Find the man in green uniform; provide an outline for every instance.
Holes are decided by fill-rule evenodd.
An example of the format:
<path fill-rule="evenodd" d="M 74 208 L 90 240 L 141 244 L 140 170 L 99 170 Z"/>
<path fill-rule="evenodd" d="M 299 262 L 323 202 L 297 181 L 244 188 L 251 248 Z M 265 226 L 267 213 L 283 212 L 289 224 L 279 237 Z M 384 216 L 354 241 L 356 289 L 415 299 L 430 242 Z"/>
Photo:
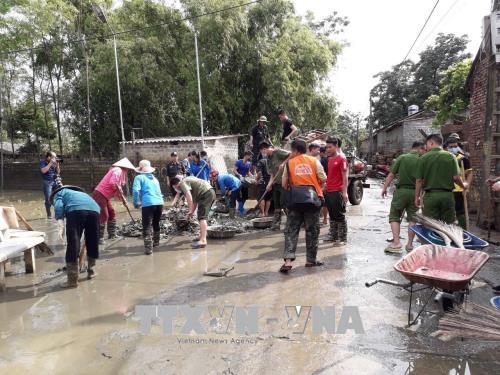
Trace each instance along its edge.
<path fill-rule="evenodd" d="M 199 237 L 192 245 L 193 248 L 205 248 L 207 244 L 207 219 L 212 205 L 216 197 L 215 191 L 209 182 L 192 176 L 181 179 L 178 177 L 174 177 L 171 181 L 172 186 L 178 194 L 184 193 L 189 209 L 187 219 L 189 222 L 192 218 L 196 209 L 197 211 L 197 217 L 200 227 L 200 233 Z"/>
<path fill-rule="evenodd" d="M 284 205 L 284 190 L 282 186 L 282 178 L 284 165 L 291 153 L 288 151 L 273 147 L 269 142 L 265 141 L 260 144 L 259 149 L 262 154 L 266 155 L 268 162 L 268 170 L 270 174 L 270 180 L 265 191 L 273 191 L 274 211 L 274 219 L 271 229 L 276 230 L 280 230 L 281 218 L 281 211 Z"/>
<path fill-rule="evenodd" d="M 457 161 L 450 153 L 442 149 L 443 139 L 440 134 L 432 134 L 427 137 L 426 143 L 427 153 L 420 157 L 417 164 L 416 173 L 415 206 L 422 207 L 422 200 L 421 195 L 424 191 L 423 204 L 423 215 L 449 223 L 454 223 L 456 218 L 454 197 L 453 195 L 454 183 L 464 189 L 468 189 L 468 184 L 462 181 Z"/>
<path fill-rule="evenodd" d="M 445 143 L 443 148 L 455 157 L 459 165 L 461 178 L 465 177 L 466 182 L 470 186 L 473 180 L 473 171 L 469 159 L 459 145 L 457 138 L 453 138 L 449 137 Z M 459 224 L 464 230 L 468 230 L 468 224 L 467 220 L 468 216 L 466 212 L 465 195 L 463 189 L 455 183 L 455 187 L 453 191 L 454 195 L 456 216 Z"/>
<path fill-rule="evenodd" d="M 408 240 L 405 249 L 409 251 L 413 250 L 413 241 L 415 233 L 409 229 L 415 223 L 413 217 L 417 211 L 417 209 L 414 204 L 415 198 L 415 188 L 416 180 L 415 173 L 419 157 L 425 153 L 425 147 L 423 143 L 418 141 L 413 143 L 411 151 L 398 157 L 390 169 L 390 173 L 386 179 L 382 191 L 382 197 L 386 197 L 388 187 L 397 175 L 396 190 L 392 198 L 389 217 L 389 221 L 393 237 L 392 243 L 388 245 L 385 251 L 389 253 L 400 253 L 402 250 L 402 245 L 400 241 L 400 228 L 402 219 L 406 210 L 408 224 Z"/>

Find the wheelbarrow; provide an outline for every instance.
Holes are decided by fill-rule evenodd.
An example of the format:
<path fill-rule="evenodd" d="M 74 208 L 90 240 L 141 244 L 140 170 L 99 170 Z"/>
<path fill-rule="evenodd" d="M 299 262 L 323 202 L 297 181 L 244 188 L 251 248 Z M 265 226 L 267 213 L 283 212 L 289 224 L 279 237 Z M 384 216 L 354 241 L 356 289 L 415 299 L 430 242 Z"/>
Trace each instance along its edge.
<path fill-rule="evenodd" d="M 427 228 L 420 224 L 416 224 L 411 226 L 410 230 L 414 232 L 423 243 L 428 244 L 441 245 L 442 247 L 445 243 L 441 236 L 432 230 Z M 478 250 L 483 249 L 489 246 L 489 243 L 476 236 L 468 231 L 463 231 L 463 244 L 466 249 L 474 250 Z"/>
<path fill-rule="evenodd" d="M 406 278 L 408 282 L 404 283 L 379 278 L 365 283 L 365 287 L 370 287 L 378 283 L 386 284 L 403 288 L 410 293 L 408 313 L 408 326 L 414 325 L 425 310 L 432 297 L 436 303 L 440 303 L 443 311 L 453 307 L 454 303 L 461 304 L 469 293 L 471 281 L 488 260 L 489 255 L 481 251 L 463 249 L 433 245 L 423 245 L 416 248 L 395 264 L 394 269 Z M 428 288 L 431 292 L 414 319 L 412 321 L 412 302 L 414 293 Z M 415 287 L 416 283 L 422 285 Z"/>

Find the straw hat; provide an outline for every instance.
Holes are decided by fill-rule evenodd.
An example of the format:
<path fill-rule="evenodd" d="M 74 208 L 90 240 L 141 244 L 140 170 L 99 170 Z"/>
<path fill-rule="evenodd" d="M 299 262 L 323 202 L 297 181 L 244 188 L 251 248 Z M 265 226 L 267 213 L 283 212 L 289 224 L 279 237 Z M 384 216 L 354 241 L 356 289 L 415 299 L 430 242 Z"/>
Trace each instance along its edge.
<path fill-rule="evenodd" d="M 265 122 L 267 123 L 268 121 L 266 116 L 261 116 L 258 120 L 258 122 Z"/>
<path fill-rule="evenodd" d="M 124 168 L 132 170 L 136 170 L 135 166 L 130 162 L 128 158 L 125 157 L 112 165 L 113 167 L 117 167 Z"/>
<path fill-rule="evenodd" d="M 134 170 L 138 173 L 153 173 L 155 170 L 155 168 L 151 167 L 151 164 L 149 160 L 141 160 L 139 163 L 139 167 Z"/>

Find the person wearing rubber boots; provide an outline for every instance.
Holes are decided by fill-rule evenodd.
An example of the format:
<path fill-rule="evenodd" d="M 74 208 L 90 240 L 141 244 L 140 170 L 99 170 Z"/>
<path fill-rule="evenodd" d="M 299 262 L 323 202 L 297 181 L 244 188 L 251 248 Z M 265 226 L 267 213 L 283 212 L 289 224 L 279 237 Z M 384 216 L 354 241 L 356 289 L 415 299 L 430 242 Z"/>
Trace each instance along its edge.
<path fill-rule="evenodd" d="M 217 188 L 219 189 L 222 196 L 229 199 L 229 217 L 233 220 L 235 217 L 236 203 L 240 196 L 240 191 L 242 187 L 241 181 L 236 176 L 229 174 L 221 174 L 216 170 L 211 170 L 211 181 L 215 182 Z"/>
<path fill-rule="evenodd" d="M 66 231 L 67 245 L 65 258 L 67 270 L 67 281 L 60 285 L 64 288 L 76 288 L 78 284 L 79 269 L 78 262 L 82 235 L 85 235 L 85 243 L 87 254 L 87 278 L 90 279 L 95 276 L 94 267 L 99 255 L 99 221 L 100 207 L 91 197 L 80 188 L 76 186 L 66 185 L 62 185 L 53 190 L 49 200 L 55 209 L 55 218 L 58 220 L 66 219 Z"/>
<path fill-rule="evenodd" d="M 187 220 L 190 221 L 194 215 L 194 211 L 197 210 L 197 217 L 200 227 L 200 236 L 196 239 L 192 245 L 192 249 L 205 248 L 207 245 L 207 230 L 208 226 L 207 221 L 209 213 L 216 196 L 215 192 L 210 182 L 191 176 L 183 179 L 173 178 L 171 181 L 172 186 L 178 194 L 183 193 L 188 205 L 188 210 Z"/>
<path fill-rule="evenodd" d="M 146 160 L 141 160 L 136 171 L 139 174 L 134 178 L 133 187 L 133 204 L 135 208 L 141 207 L 143 232 L 144 246 L 146 255 L 152 254 L 154 248 L 159 246 L 160 236 L 160 221 L 163 209 L 164 202 L 159 182 L 153 174 L 155 170 L 151 165 L 150 161 Z M 151 234 L 151 226 L 153 230 Z"/>
<path fill-rule="evenodd" d="M 389 221 L 393 237 L 393 242 L 386 247 L 385 252 L 390 253 L 402 253 L 402 246 L 400 240 L 400 232 L 401 222 L 406 211 L 408 226 L 408 240 L 405 248 L 407 252 L 413 250 L 413 240 L 416 234 L 409 229 L 415 222 L 413 218 L 417 210 L 414 204 L 416 177 L 415 178 L 416 167 L 420 156 L 425 153 L 425 147 L 423 143 L 418 141 L 413 143 L 411 152 L 399 156 L 390 168 L 390 172 L 384 183 L 381 196 L 386 198 L 388 188 L 392 181 L 396 178 L 396 190 L 392 198 L 389 216 Z"/>
<path fill-rule="evenodd" d="M 92 194 L 92 198 L 97 202 L 101 210 L 100 219 L 100 244 L 104 244 L 104 232 L 107 224 L 108 238 L 112 239 L 116 238 L 116 214 L 111 201 L 114 196 L 120 200 L 126 208 L 127 207 L 127 203 L 124 197 L 122 187 L 126 184 L 126 180 L 128 171 L 133 170 L 135 171 L 135 166 L 126 158 L 124 158 L 113 164 L 107 173 L 99 183 Z"/>
<path fill-rule="evenodd" d="M 470 186 L 473 181 L 473 170 L 469 159 L 459 145 L 457 138 L 448 138 L 443 148 L 454 156 L 458 163 L 460 170 L 460 175 L 465 178 L 468 185 Z M 465 196 L 462 188 L 456 184 L 453 191 L 455 202 L 455 208 L 458 224 L 466 231 L 468 224 L 466 218 L 467 217 L 466 212 Z"/>
<path fill-rule="evenodd" d="M 300 229 L 304 224 L 306 235 L 306 260 L 305 267 L 312 267 L 324 265 L 317 258 L 320 227 L 320 212 L 323 202 L 323 187 L 326 176 L 318 158 L 306 155 L 307 147 L 305 141 L 295 139 L 291 144 L 291 156 L 284 168 L 282 183 L 283 189 L 289 190 L 288 211 L 285 235 L 284 263 L 279 272 L 286 273 L 292 269 L 292 263 L 296 257 L 296 250 Z"/>
<path fill-rule="evenodd" d="M 252 166 L 252 162 L 251 162 L 253 154 L 249 150 L 244 153 L 243 159 L 236 160 L 233 170 L 234 175 L 241 180 L 241 186 L 239 190 L 238 205 L 238 210 L 241 216 L 245 215 L 245 211 L 244 206 L 247 199 L 248 201 L 249 192 L 248 188 L 244 182 L 244 178 L 248 176 L 253 177 L 251 170 Z"/>
<path fill-rule="evenodd" d="M 268 169 L 271 176 L 270 180 L 266 188 L 268 192 L 272 191 L 274 204 L 274 220 L 271 229 L 274 230 L 279 230 L 281 223 L 281 212 L 284 205 L 284 191 L 282 187 L 282 177 L 284 165 L 290 156 L 290 152 L 288 151 L 273 147 L 269 142 L 262 142 L 259 147 L 260 152 L 267 157 Z"/>
<path fill-rule="evenodd" d="M 468 183 L 462 181 L 458 164 L 456 159 L 449 152 L 442 150 L 443 139 L 440 134 L 430 134 L 426 140 L 426 146 L 427 152 L 419 158 L 417 165 L 416 172 L 415 206 L 419 208 L 423 206 L 422 212 L 426 216 L 434 219 L 441 220 L 449 224 L 454 223 L 456 219 L 455 202 L 453 193 L 454 183 L 466 190 L 468 187 Z"/>
<path fill-rule="evenodd" d="M 348 165 L 347 160 L 341 149 L 341 142 L 339 138 L 331 137 L 326 140 L 326 149 L 329 157 L 325 198 L 327 209 L 328 207 L 330 222 L 330 231 L 324 241 L 334 242 L 334 246 L 344 246 L 347 242 L 347 234 L 348 230 L 346 216 L 346 206 L 348 199 L 347 189 L 348 183 Z"/>

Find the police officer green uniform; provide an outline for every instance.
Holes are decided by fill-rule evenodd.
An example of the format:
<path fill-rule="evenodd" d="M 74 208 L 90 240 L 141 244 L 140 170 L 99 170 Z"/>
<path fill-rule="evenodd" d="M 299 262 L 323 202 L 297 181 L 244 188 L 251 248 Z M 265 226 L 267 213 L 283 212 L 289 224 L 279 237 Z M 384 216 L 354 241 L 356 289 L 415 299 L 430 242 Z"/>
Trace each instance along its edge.
<path fill-rule="evenodd" d="M 417 151 L 412 151 L 398 157 L 390 169 L 393 174 L 398 176 L 397 188 L 392 199 L 389 217 L 389 222 L 400 222 L 405 211 L 406 211 L 408 221 L 413 223 L 413 217 L 418 209 L 414 204 L 415 196 L 415 184 L 416 180 L 415 173 L 417 168 L 417 164 L 420 156 Z"/>
<path fill-rule="evenodd" d="M 455 203 L 453 194 L 454 186 L 454 177 L 459 176 L 460 173 L 457 161 L 449 152 L 445 151 L 439 147 L 435 147 L 419 158 L 416 170 L 416 178 L 424 181 L 422 187 L 424 192 L 423 203 L 423 214 L 429 217 L 445 221 L 447 223 L 452 223 L 456 220 Z"/>

